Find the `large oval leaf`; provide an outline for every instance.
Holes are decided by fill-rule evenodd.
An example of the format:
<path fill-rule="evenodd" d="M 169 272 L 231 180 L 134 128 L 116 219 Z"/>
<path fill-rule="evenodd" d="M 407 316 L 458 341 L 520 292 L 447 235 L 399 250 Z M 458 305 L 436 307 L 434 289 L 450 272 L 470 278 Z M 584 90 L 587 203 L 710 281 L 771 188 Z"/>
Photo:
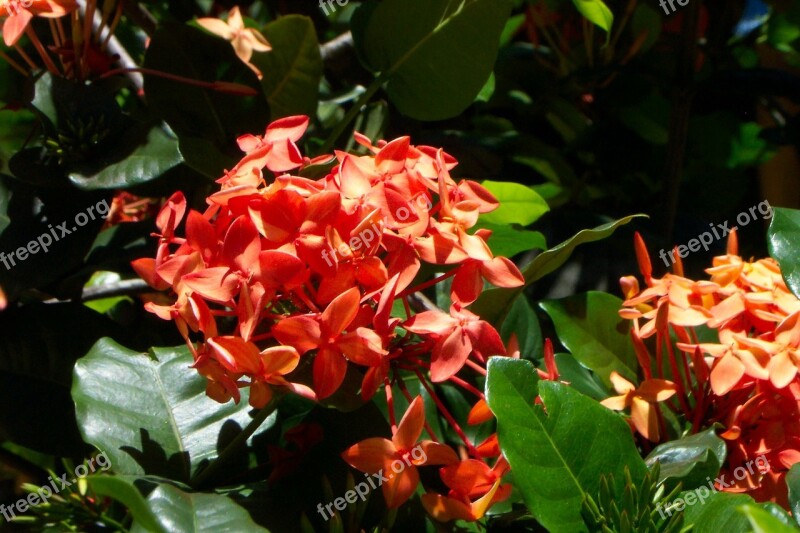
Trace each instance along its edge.
<path fill-rule="evenodd" d="M 619 317 L 618 311 L 622 306 L 622 300 L 610 294 L 592 291 L 562 299 L 541 301 L 539 305 L 550 317 L 554 323 L 559 340 L 572 354 L 582 364 L 596 373 L 608 387 L 612 384 L 609 379 L 611 372 L 615 371 L 632 381 L 636 380 L 637 359 L 629 335 L 631 325 L 630 321 Z"/>
<path fill-rule="evenodd" d="M 511 4 L 506 0 L 385 0 L 376 6 L 366 3 L 355 18 L 353 34 L 356 45 L 367 66 L 387 80 L 386 89 L 391 100 L 403 114 L 422 120 L 440 120 L 458 115 L 473 102 L 489 78 L 496 59 L 502 31 L 510 13 Z"/>
<path fill-rule="evenodd" d="M 550 210 L 546 201 L 536 192 L 532 189 L 523 185 L 511 182 L 500 182 L 487 180 L 482 183 L 499 201 L 500 205 L 496 210 L 482 215 L 481 220 L 489 223 L 500 224 L 510 224 L 515 223 L 525 226 L 530 225 Z"/>
<path fill-rule="evenodd" d="M 770 255 L 779 263 L 785 281 L 790 290 L 796 295 L 800 295 L 800 245 L 800 210 L 784 208 L 774 208 L 773 217 L 768 231 L 769 249 Z"/>
<path fill-rule="evenodd" d="M 216 458 L 218 454 L 251 420 L 245 396 L 239 406 L 233 403 L 219 404 L 205 395 L 205 379 L 189 367 L 194 362 L 187 348 L 155 348 L 150 355 L 134 352 L 119 345 L 110 339 L 104 338 L 97 342 L 87 355 L 76 362 L 72 391 L 78 422 L 85 440 L 107 454 L 116 473 L 133 475 L 154 474 L 185 482 L 207 462 Z M 274 412 L 262 428 L 268 428 L 277 416 Z"/>
<path fill-rule="evenodd" d="M 491 359 L 488 366 L 487 401 L 497 418 L 497 428 L 500 446 L 514 473 L 514 483 L 522 494 L 530 512 L 548 531 L 573 533 L 587 530 L 581 515 L 582 502 L 587 495 L 594 495 L 599 491 L 601 475 L 613 474 L 617 493 L 622 493 L 625 481 L 624 468 L 629 468 L 633 482 L 640 485 L 648 471 L 636 448 L 628 425 L 616 414 L 569 387 L 557 382 L 540 382 L 537 387 L 545 407 L 533 406 L 537 373 L 529 361 L 495 357 Z"/>
<path fill-rule="evenodd" d="M 323 70 L 323 66 L 317 34 L 311 19 L 298 15 L 288 15 L 266 25 L 263 32 L 273 49 L 266 53 L 255 53 L 251 61 L 263 72 L 262 85 L 269 101 L 273 120 L 283 117 L 302 114 L 314 117 L 316 113 L 319 85 Z"/>
<path fill-rule="evenodd" d="M 70 181 L 78 187 L 85 190 L 115 189 L 131 187 L 142 184 L 157 178 L 184 162 L 179 150 L 178 141 L 175 137 L 169 134 L 161 126 L 156 126 L 149 131 L 144 139 L 130 139 L 131 144 L 137 146 L 133 151 L 118 162 L 114 162 L 95 172 L 85 172 L 81 171 L 71 172 L 69 176 Z"/>
<path fill-rule="evenodd" d="M 145 92 L 149 105 L 161 120 L 166 121 L 179 138 L 182 155 L 189 165 L 211 177 L 217 178 L 242 155 L 236 144 L 236 138 L 245 133 L 262 134 L 270 118 L 269 107 L 261 86 L 254 72 L 239 60 L 229 42 L 187 25 L 163 22 L 152 37 L 145 56 L 144 66 L 149 69 L 202 82 L 233 82 L 253 88 L 258 95 L 250 97 L 222 93 L 157 76 L 145 75 Z M 202 151 L 196 150 L 197 138 L 207 142 Z"/>
<path fill-rule="evenodd" d="M 162 484 L 151 493 L 147 500 L 150 510 L 156 515 L 158 523 L 163 530 L 172 532 L 189 533 L 247 532 L 259 533 L 268 531 L 255 523 L 244 509 L 227 497 L 215 494 L 187 493 L 170 485 Z M 131 533 L 143 533 L 152 531 L 137 520 L 131 529 Z"/>

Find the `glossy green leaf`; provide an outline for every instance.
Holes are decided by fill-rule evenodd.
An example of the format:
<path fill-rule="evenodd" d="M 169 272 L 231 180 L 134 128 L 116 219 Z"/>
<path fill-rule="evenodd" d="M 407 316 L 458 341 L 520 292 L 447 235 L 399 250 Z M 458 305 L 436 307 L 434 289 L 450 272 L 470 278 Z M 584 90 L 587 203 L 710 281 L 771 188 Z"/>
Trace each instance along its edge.
<path fill-rule="evenodd" d="M 800 250 L 800 210 L 784 208 L 773 208 L 773 217 L 768 230 L 768 243 L 770 255 L 779 263 L 783 277 L 788 287 L 796 296 L 800 294 Z"/>
<path fill-rule="evenodd" d="M 622 300 L 612 295 L 601 292 L 589 292 L 558 300 L 544 300 L 539 305 L 550 317 L 554 323 L 559 340 L 579 362 L 596 373 L 607 386 L 611 384 L 609 377 L 613 370 L 629 380 L 636 381 L 637 361 L 629 335 L 631 325 L 630 321 L 620 317 L 618 311 L 622 306 Z"/>
<path fill-rule="evenodd" d="M 660 463 L 660 477 L 659 482 L 666 482 L 669 492 L 679 481 L 685 491 L 707 484 L 709 478 L 714 479 L 718 474 L 721 466 L 724 462 L 727 454 L 726 443 L 716 435 L 714 427 L 699 433 L 661 444 L 651 451 L 645 460 L 648 467 L 652 468 L 656 462 Z"/>
<path fill-rule="evenodd" d="M 265 53 L 255 53 L 250 61 L 263 73 L 262 84 L 270 105 L 273 120 L 288 116 L 303 114 L 313 117 L 316 113 L 319 85 L 322 75 L 323 68 L 318 39 L 313 22 L 307 17 L 299 15 L 287 15 L 264 26 L 263 33 L 272 46 L 272 50 Z"/>
<path fill-rule="evenodd" d="M 528 226 L 537 220 L 543 215 L 549 211 L 549 207 L 545 200 L 532 189 L 521 184 L 510 182 L 499 182 L 486 180 L 482 184 L 500 201 L 500 206 L 495 210 L 480 217 L 482 221 L 495 224 L 519 224 L 523 226 Z"/>
<path fill-rule="evenodd" d="M 679 509 L 685 506 L 684 517 L 684 526 L 693 525 L 692 533 L 751 533 L 749 522 L 743 514 L 737 511 L 740 506 L 753 503 L 753 499 L 747 495 L 722 492 L 703 491 L 702 487 L 696 491 L 685 491 L 680 494 L 679 499 L 674 500 L 672 504 L 677 504 Z M 691 494 L 688 501 L 686 497 Z"/>
<path fill-rule="evenodd" d="M 604 30 L 608 33 L 610 33 L 614 18 L 613 13 L 602 0 L 573 0 L 574 5 L 583 16 L 591 22 Z"/>
<path fill-rule="evenodd" d="M 251 420 L 245 394 L 238 406 L 232 402 L 220 404 L 205 396 L 205 379 L 192 369 L 193 359 L 187 348 L 155 348 L 150 355 L 138 353 L 127 349 L 107 338 L 98 341 L 88 354 L 75 364 L 72 392 L 81 432 L 85 440 L 107 454 L 117 473 L 133 475 L 152 474 L 185 481 L 207 462 L 212 460 Z M 274 413 L 261 430 L 268 428 L 275 419 Z"/>
<path fill-rule="evenodd" d="M 788 498 L 791 510 L 795 519 L 800 525 L 800 463 L 795 463 L 787 474 L 785 479 L 788 487 Z"/>
<path fill-rule="evenodd" d="M 87 174 L 80 172 L 74 172 L 69 175 L 70 181 L 78 187 L 85 190 L 112 189 L 118 189 L 131 187 L 145 183 L 161 176 L 172 169 L 183 163 L 183 158 L 179 150 L 178 140 L 160 127 L 153 127 L 140 145 L 130 154 L 120 161 L 104 167 L 96 173 Z"/>
<path fill-rule="evenodd" d="M 250 532 L 256 533 L 269 531 L 254 523 L 247 511 L 227 497 L 216 494 L 188 493 L 170 485 L 162 484 L 153 491 L 147 499 L 147 503 L 151 511 L 157 518 L 158 523 L 164 531 L 187 533 Z M 137 520 L 131 529 L 131 533 L 145 533 L 151 530 Z"/>
<path fill-rule="evenodd" d="M 488 229 L 493 232 L 487 243 L 495 256 L 512 257 L 518 254 L 536 249 L 542 249 L 546 248 L 546 243 L 544 235 L 539 232 L 520 229 L 509 225 L 495 224 L 479 221 L 474 228 L 475 230 L 480 229 Z"/>
<path fill-rule="evenodd" d="M 143 496 L 130 479 L 123 476 L 101 475 L 89 475 L 86 479 L 90 488 L 96 495 L 109 497 L 123 504 L 130 512 L 134 520 L 152 533 L 169 533 L 169 530 L 161 525 Z"/>
<path fill-rule="evenodd" d="M 752 504 L 740 506 L 738 511 L 745 515 L 752 529 L 752 533 L 792 533 L 796 532 L 800 529 L 796 526 L 787 523 L 765 509 Z"/>
<path fill-rule="evenodd" d="M 582 244 L 593 242 L 607 238 L 619 227 L 630 223 L 633 219 L 647 216 L 645 215 L 633 215 L 605 224 L 593 229 L 583 230 L 568 240 L 540 254 L 528 265 L 522 269 L 526 282 L 526 286 L 531 284 L 556 270 L 567 261 L 576 247 Z M 484 291 L 472 307 L 472 311 L 478 314 L 491 323 L 500 324 L 509 311 L 516 297 L 522 292 L 523 288 L 511 289 L 495 288 Z"/>
<path fill-rule="evenodd" d="M 465 0 L 457 3 L 446 0 L 386 0 L 376 5 L 368 2 L 361 7 L 354 18 L 353 37 L 360 55 L 368 67 L 386 81 L 386 90 L 392 103 L 404 114 L 419 120 L 440 120 L 458 115 L 472 103 L 484 87 L 492 71 L 499 47 L 500 37 L 510 13 L 511 5 L 507 0 Z"/>
<path fill-rule="evenodd" d="M 524 498 L 529 511 L 549 532 L 587 531 L 581 516 L 582 500 L 589 494 L 597 494 L 601 476 L 613 473 L 618 494 L 624 488 L 624 467 L 629 468 L 634 483 L 641 483 L 646 473 L 646 467 L 639 455 L 627 424 L 616 414 L 569 387 L 557 382 L 539 382 L 537 387 L 545 407 L 533 405 L 537 378 L 532 364 L 528 361 L 494 357 L 488 362 L 487 401 L 497 419 L 497 430 L 501 448 L 515 474 L 514 483 Z"/>
<path fill-rule="evenodd" d="M 613 234 L 615 230 L 637 218 L 647 217 L 647 215 L 639 214 L 628 216 L 618 220 L 604 224 L 596 228 L 582 230 L 570 239 L 544 252 L 535 258 L 523 271 L 527 284 L 532 283 L 551 273 L 564 264 L 579 245 L 602 240 Z"/>
<path fill-rule="evenodd" d="M 609 392 L 594 374 L 578 362 L 571 354 L 565 353 L 555 353 L 556 366 L 559 372 L 561 380 L 570 384 L 572 388 L 598 401 L 600 401 L 609 397 Z"/>

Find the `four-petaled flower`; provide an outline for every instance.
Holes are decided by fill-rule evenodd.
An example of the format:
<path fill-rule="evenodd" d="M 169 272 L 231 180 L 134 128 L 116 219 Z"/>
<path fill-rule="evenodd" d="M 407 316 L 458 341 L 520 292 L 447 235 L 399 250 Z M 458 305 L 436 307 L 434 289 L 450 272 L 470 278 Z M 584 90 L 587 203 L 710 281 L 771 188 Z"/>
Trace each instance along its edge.
<path fill-rule="evenodd" d="M 239 7 L 235 5 L 228 14 L 227 22 L 216 18 L 200 18 L 196 22 L 210 32 L 230 41 L 238 57 L 245 63 L 261 78 L 263 75 L 258 68 L 250 63 L 254 51 L 265 52 L 271 50 L 271 46 L 263 35 L 255 29 L 246 27 L 242 16 Z"/>
<path fill-rule="evenodd" d="M 424 404 L 421 396 L 417 396 L 411 403 L 393 435 L 391 440 L 383 438 L 369 438 L 352 446 L 342 453 L 342 457 L 351 467 L 368 474 L 382 474 L 386 478 L 381 487 L 387 506 L 391 509 L 399 507 L 413 494 L 419 483 L 418 466 L 455 464 L 459 459 L 449 446 L 429 440 L 418 441 L 422 433 L 425 421 L 424 412 Z"/>
<path fill-rule="evenodd" d="M 601 402 L 605 407 L 619 411 L 629 407 L 631 411 L 631 421 L 638 432 L 652 442 L 658 442 L 660 438 L 658 408 L 657 403 L 667 400 L 676 393 L 675 384 L 670 381 L 659 379 L 644 380 L 638 388 L 615 371 L 610 374 L 611 382 L 619 396 L 610 397 Z"/>

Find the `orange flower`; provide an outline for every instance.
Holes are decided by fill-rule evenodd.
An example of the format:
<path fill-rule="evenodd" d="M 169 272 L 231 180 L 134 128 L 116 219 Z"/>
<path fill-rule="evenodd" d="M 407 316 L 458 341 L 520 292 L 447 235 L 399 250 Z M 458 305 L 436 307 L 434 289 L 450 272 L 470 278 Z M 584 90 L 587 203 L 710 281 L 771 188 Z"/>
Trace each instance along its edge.
<path fill-rule="evenodd" d="M 658 411 L 657 403 L 668 399 L 674 395 L 676 391 L 675 384 L 670 381 L 659 379 L 645 380 L 638 388 L 614 371 L 609 375 L 616 392 L 621 395 L 608 398 L 600 403 L 610 409 L 620 411 L 630 406 L 631 412 L 631 421 L 638 432 L 652 442 L 658 442 L 660 438 Z"/>
<path fill-rule="evenodd" d="M 470 459 L 442 467 L 440 471 L 441 478 L 450 489 L 447 496 L 434 493 L 427 493 L 422 496 L 423 505 L 430 515 L 439 521 L 444 522 L 458 519 L 468 521 L 475 521 L 481 519 L 492 504 L 507 499 L 511 492 L 511 485 L 500 485 L 502 475 L 507 469 L 507 464 L 502 457 L 492 469 L 480 460 Z"/>
<path fill-rule="evenodd" d="M 263 52 L 270 51 L 271 47 L 265 37 L 257 30 L 250 28 L 246 28 L 239 7 L 235 6 L 230 11 L 226 22 L 216 18 L 201 18 L 197 20 L 198 24 L 207 30 L 231 42 L 237 56 L 257 74 L 259 78 L 264 77 L 259 69 L 250 63 L 254 51 Z"/>
<path fill-rule="evenodd" d="M 454 375 L 464 366 L 470 354 L 474 354 L 480 362 L 493 355 L 506 355 L 506 350 L 498 333 L 492 326 L 455 302 L 451 307 L 449 315 L 441 311 L 426 311 L 415 315 L 405 323 L 405 329 L 416 334 L 432 334 L 438 337 L 433 349 L 431 361 L 431 381 L 436 382 L 445 381 Z"/>
<path fill-rule="evenodd" d="M 419 474 L 416 467 L 426 465 L 445 465 L 458 462 L 458 457 L 449 446 L 428 440 L 417 442 L 421 435 L 425 421 L 424 412 L 424 404 L 421 396 L 417 396 L 410 405 L 398 426 L 391 440 L 383 438 L 369 438 L 354 445 L 342 453 L 342 458 L 352 467 L 367 474 L 380 476 L 383 481 L 381 486 L 388 508 L 396 509 L 411 497 L 419 483 Z"/>
<path fill-rule="evenodd" d="M 73 0 L 4 0 L 0 6 L 0 18 L 7 17 L 3 27 L 3 36 L 6 46 L 14 46 L 25 31 L 34 16 L 39 16 L 47 18 L 59 18 L 77 9 L 77 3 Z"/>
<path fill-rule="evenodd" d="M 375 331 L 365 327 L 352 327 L 359 311 L 360 294 L 358 288 L 353 287 L 333 300 L 319 317 L 309 316 L 296 316 L 287 318 L 277 323 L 273 329 L 273 334 L 282 344 L 294 346 L 301 354 L 313 349 L 318 349 L 313 368 L 314 382 L 319 398 L 326 398 L 336 391 L 344 379 L 347 368 L 347 360 L 366 366 L 375 366 L 380 364 L 380 357 L 386 353 L 382 346 L 382 341 Z"/>

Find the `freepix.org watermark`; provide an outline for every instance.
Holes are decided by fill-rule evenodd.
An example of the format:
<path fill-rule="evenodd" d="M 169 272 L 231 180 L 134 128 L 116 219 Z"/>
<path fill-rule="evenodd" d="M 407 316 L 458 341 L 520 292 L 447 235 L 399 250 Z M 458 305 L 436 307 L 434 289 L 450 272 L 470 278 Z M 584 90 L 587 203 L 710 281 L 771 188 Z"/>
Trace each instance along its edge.
<path fill-rule="evenodd" d="M 25 261 L 28 257 L 42 252 L 46 254 L 52 244 L 76 231 L 90 222 L 97 219 L 97 216 L 103 217 L 108 214 L 110 207 L 105 199 L 87 208 L 85 212 L 78 213 L 74 219 L 74 224 L 70 229 L 68 220 L 56 225 L 48 224 L 48 230 L 35 239 L 28 242 L 26 246 L 22 246 L 11 252 L 0 252 L 0 260 L 7 270 L 11 270 L 19 262 Z"/>
<path fill-rule="evenodd" d="M 682 497 L 674 499 L 665 506 L 658 504 L 657 509 L 662 519 L 665 519 L 677 511 L 679 512 L 697 503 L 704 504 L 706 499 L 719 490 L 727 488 L 733 485 L 733 482 L 729 482 L 725 481 L 726 475 L 722 475 L 714 480 L 707 476 L 707 485 L 703 485 L 691 491 L 684 493 Z M 767 471 L 769 462 L 764 454 L 755 459 L 747 462 L 745 466 L 739 466 L 733 470 L 732 475 L 736 481 L 740 481 L 746 478 L 748 474 L 753 475 L 757 473 Z"/>
<path fill-rule="evenodd" d="M 362 230 L 357 234 L 352 236 L 349 241 L 341 243 L 338 249 L 333 249 L 332 254 L 325 250 L 321 251 L 321 256 L 328 266 L 333 266 L 334 261 L 338 261 L 361 248 L 367 249 L 375 239 L 381 237 L 381 228 L 374 222 L 371 226 Z M 405 205 L 396 209 L 394 216 L 397 221 L 403 223 L 411 219 L 414 214 L 420 211 L 424 211 L 429 212 L 433 206 L 430 199 L 426 195 L 422 194 L 416 197 Z"/>
<path fill-rule="evenodd" d="M 319 5 L 323 11 L 326 17 L 330 13 L 334 13 L 338 10 L 334 5 L 334 1 L 341 7 L 345 7 L 350 0 L 320 0 Z"/>
<path fill-rule="evenodd" d="M 761 215 L 764 220 L 772 219 L 773 213 L 773 209 L 766 200 L 755 206 L 751 207 L 748 211 L 744 211 L 738 214 L 735 221 L 739 224 L 730 229 L 728 220 L 721 224 L 709 223 L 710 230 L 701 234 L 696 238 L 691 240 L 685 245 L 678 245 L 677 252 L 680 258 L 684 258 L 688 256 L 690 252 L 695 252 L 699 251 L 701 247 L 707 252 L 711 244 L 717 240 L 723 239 L 731 232 L 747 225 L 751 222 L 757 220 L 757 213 Z M 676 262 L 675 254 L 675 250 L 666 251 L 662 248 L 658 254 L 667 267 Z"/>
<path fill-rule="evenodd" d="M 349 504 L 353 504 L 359 499 L 364 502 L 371 491 L 380 488 L 384 482 L 387 482 L 396 475 L 402 473 L 406 468 L 414 463 L 424 464 L 427 460 L 427 456 L 422 447 L 418 445 L 411 449 L 410 453 L 404 454 L 403 459 L 397 459 L 392 462 L 390 466 L 392 473 L 387 472 L 384 476 L 384 470 L 380 469 L 377 473 L 371 474 L 365 474 L 367 481 L 363 481 L 355 485 L 353 489 L 347 491 L 343 497 L 334 498 L 334 501 L 327 504 L 323 507 L 323 503 L 318 503 L 317 510 L 326 521 L 330 520 L 334 514 L 333 507 L 340 511 L 345 510 Z"/>
<path fill-rule="evenodd" d="M 48 477 L 49 485 L 44 485 L 40 487 L 34 492 L 30 492 L 25 498 L 21 498 L 13 504 L 8 506 L 4 504 L 0 505 L 0 511 L 7 522 L 16 518 L 16 512 L 25 513 L 31 507 L 45 504 L 50 498 L 64 489 L 78 482 L 79 478 L 84 478 L 90 473 L 94 473 L 99 466 L 102 471 L 110 469 L 112 465 L 105 452 L 101 453 L 91 458 L 87 464 L 80 464 L 75 467 L 72 478 L 68 479 L 69 475 L 65 473 L 59 477 L 53 478 L 53 476 Z"/>

